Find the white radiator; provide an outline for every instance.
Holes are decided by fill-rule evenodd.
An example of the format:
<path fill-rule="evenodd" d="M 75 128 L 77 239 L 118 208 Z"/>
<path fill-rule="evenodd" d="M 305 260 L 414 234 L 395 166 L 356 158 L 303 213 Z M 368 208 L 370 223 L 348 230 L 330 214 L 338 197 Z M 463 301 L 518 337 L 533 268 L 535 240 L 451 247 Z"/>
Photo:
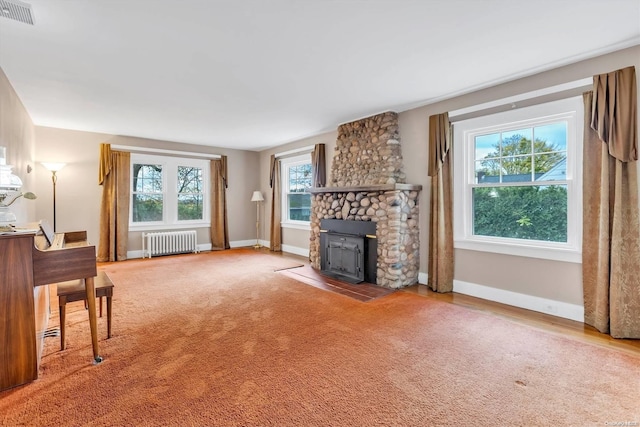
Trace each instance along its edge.
<path fill-rule="evenodd" d="M 195 230 L 186 230 L 184 231 L 156 232 L 142 234 L 143 242 L 143 258 L 158 255 L 164 255 L 195 252 L 199 252 L 197 244 L 197 236 Z"/>

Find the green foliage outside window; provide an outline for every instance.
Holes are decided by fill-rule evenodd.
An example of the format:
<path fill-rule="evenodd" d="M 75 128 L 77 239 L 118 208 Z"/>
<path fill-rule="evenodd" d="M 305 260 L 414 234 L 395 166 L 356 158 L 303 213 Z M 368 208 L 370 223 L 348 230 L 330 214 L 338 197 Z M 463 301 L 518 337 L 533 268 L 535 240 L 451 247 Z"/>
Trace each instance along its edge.
<path fill-rule="evenodd" d="M 198 220 L 203 219 L 203 197 L 202 190 L 203 186 L 202 177 L 202 168 L 178 166 L 178 220 Z"/>
<path fill-rule="evenodd" d="M 474 224 L 474 234 L 476 235 L 558 242 L 567 242 L 567 188 L 563 185 L 546 186 L 483 187 L 473 188 Z"/>
<path fill-rule="evenodd" d="M 163 217 L 163 203 L 162 196 L 144 195 L 133 195 L 133 205 L 132 209 L 133 213 L 133 222 L 145 222 L 162 221 Z"/>
<path fill-rule="evenodd" d="M 473 187 L 473 235 L 559 242 L 567 242 L 567 186 L 563 184 L 554 185 L 553 180 L 563 180 L 566 167 L 566 142 L 560 145 L 537 138 L 531 142 L 537 128 L 529 128 L 521 131 L 500 133 L 476 137 L 476 164 L 475 168 L 478 186 Z M 501 183 L 521 183 L 524 185 L 501 185 Z M 549 181 L 549 184 L 541 185 L 541 181 Z"/>
<path fill-rule="evenodd" d="M 163 221 L 162 169 L 162 165 L 142 164 L 134 164 L 132 180 L 133 180 L 132 214 L 133 222 L 146 222 Z"/>
<path fill-rule="evenodd" d="M 289 208 L 289 220 L 306 221 L 310 221 L 311 205 L 311 198 L 310 194 L 288 194 Z"/>
<path fill-rule="evenodd" d="M 311 195 L 307 193 L 312 184 L 312 168 L 310 163 L 290 166 L 288 169 L 288 186 L 289 194 L 287 194 L 289 216 L 289 220 L 300 221 L 310 221 L 311 205 Z"/>

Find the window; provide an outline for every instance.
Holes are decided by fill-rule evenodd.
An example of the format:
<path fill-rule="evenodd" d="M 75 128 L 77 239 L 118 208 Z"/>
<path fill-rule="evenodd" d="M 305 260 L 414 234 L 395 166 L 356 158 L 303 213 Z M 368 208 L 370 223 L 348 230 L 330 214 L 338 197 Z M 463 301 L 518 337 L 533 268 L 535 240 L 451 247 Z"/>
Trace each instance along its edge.
<path fill-rule="evenodd" d="M 137 163 L 133 165 L 132 181 L 133 179 L 131 211 L 132 209 L 132 223 L 156 222 L 163 220 L 163 191 L 162 164 L 145 164 Z"/>
<path fill-rule="evenodd" d="M 454 124 L 454 213 L 454 245 L 459 248 L 580 262 L 581 190 L 578 165 L 581 160 L 581 128 L 582 110 L 580 97 L 563 100 L 462 121 Z"/>
<path fill-rule="evenodd" d="M 307 192 L 312 185 L 312 174 L 311 157 L 309 153 L 305 155 L 287 158 L 281 160 L 282 186 L 282 201 L 283 205 L 282 224 L 286 226 L 300 226 L 308 228 L 310 222 L 311 206 L 311 195 Z"/>
<path fill-rule="evenodd" d="M 208 160 L 149 155 L 131 154 L 131 203 L 130 226 L 135 230 L 171 228 L 179 228 L 183 226 L 209 226 L 207 189 L 208 185 Z"/>
<path fill-rule="evenodd" d="M 193 220 L 203 220 L 203 203 L 204 199 L 203 188 L 203 168 L 192 166 L 178 166 L 178 171 L 177 175 L 178 179 L 177 191 L 178 197 L 178 221 Z"/>

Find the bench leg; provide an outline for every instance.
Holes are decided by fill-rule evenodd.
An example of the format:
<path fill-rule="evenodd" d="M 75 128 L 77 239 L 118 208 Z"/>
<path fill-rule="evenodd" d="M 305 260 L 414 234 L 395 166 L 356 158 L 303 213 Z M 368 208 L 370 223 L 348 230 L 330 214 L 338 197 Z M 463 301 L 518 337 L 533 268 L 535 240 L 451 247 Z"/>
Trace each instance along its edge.
<path fill-rule="evenodd" d="M 107 296 L 106 300 L 108 301 L 106 302 L 107 308 L 107 329 L 108 333 L 107 338 L 111 338 L 111 333 L 112 313 L 112 298 L 111 296 Z"/>
<path fill-rule="evenodd" d="M 96 295 L 95 288 L 94 277 L 85 278 L 85 288 L 88 302 L 89 320 L 91 333 L 94 364 L 101 363 L 103 359 L 99 354 L 98 336 L 97 329 Z"/>
<path fill-rule="evenodd" d="M 60 302 L 59 306 L 60 328 L 61 346 L 61 350 L 65 350 L 65 331 L 66 309 L 66 301 L 62 302 Z"/>

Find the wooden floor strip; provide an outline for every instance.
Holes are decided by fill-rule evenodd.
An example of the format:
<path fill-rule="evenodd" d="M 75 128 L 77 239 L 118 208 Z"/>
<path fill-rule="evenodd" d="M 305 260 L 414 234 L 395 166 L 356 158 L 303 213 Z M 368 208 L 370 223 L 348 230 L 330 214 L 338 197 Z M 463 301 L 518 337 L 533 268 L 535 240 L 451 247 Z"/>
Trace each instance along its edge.
<path fill-rule="evenodd" d="M 362 302 L 366 302 L 392 293 L 396 290 L 386 288 L 363 282 L 359 284 L 351 284 L 322 274 L 308 265 L 303 266 L 279 271 L 279 273 L 287 276 L 304 283 L 322 289 L 347 296 Z"/>

